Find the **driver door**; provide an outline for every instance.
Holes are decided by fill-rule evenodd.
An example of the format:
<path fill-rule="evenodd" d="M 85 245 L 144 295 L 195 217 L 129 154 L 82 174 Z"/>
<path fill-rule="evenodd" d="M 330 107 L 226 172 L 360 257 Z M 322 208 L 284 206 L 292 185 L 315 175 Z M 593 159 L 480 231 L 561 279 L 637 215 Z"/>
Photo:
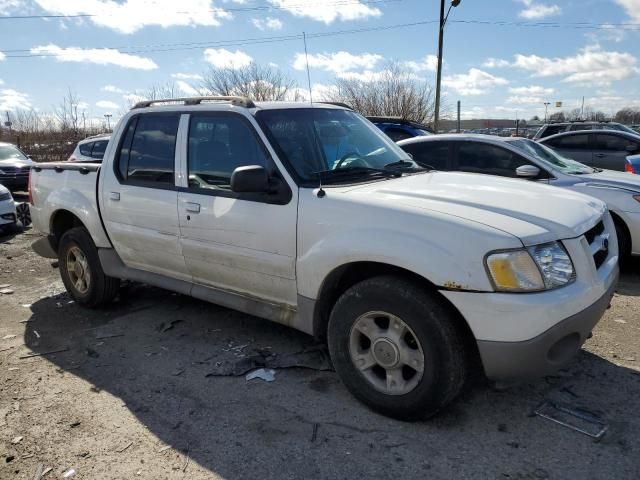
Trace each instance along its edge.
<path fill-rule="evenodd" d="M 185 181 L 178 196 L 178 210 L 182 252 L 194 283 L 260 298 L 267 301 L 295 305 L 297 301 L 295 277 L 297 206 L 297 191 L 291 188 L 280 175 L 266 147 L 249 118 L 233 112 L 209 112 L 190 114 L 183 163 L 181 167 Z M 275 185 L 272 193 L 237 193 L 230 190 L 230 179 L 235 168 L 250 165 L 258 165 L 266 167 Z"/>

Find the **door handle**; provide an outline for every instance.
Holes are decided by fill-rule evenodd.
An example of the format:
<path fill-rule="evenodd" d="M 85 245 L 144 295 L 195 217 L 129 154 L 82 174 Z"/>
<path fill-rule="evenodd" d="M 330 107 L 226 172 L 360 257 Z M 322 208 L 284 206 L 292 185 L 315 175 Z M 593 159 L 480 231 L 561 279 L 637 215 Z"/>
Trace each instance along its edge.
<path fill-rule="evenodd" d="M 602 158 L 606 156 L 607 155 L 602 153 L 598 153 L 593 155 L 598 158 Z"/>
<path fill-rule="evenodd" d="M 109 198 L 113 201 L 119 201 L 120 199 L 120 193 L 118 192 L 110 192 Z"/>
<path fill-rule="evenodd" d="M 199 213 L 200 211 L 200 204 L 189 202 L 187 202 L 186 205 L 186 211 L 192 213 Z"/>

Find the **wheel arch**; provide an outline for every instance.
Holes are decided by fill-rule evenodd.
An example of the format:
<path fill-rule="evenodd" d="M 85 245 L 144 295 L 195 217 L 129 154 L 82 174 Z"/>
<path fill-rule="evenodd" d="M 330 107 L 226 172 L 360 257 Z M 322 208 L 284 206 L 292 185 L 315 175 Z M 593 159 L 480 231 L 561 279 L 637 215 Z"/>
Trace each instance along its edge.
<path fill-rule="evenodd" d="M 465 337 L 473 351 L 477 351 L 477 346 L 472 332 L 467 322 L 454 305 L 445 297 L 441 294 L 437 286 L 425 277 L 404 268 L 380 262 L 370 261 L 358 261 L 345 264 L 335 268 L 326 276 L 320 288 L 313 314 L 313 333 L 315 337 L 322 341 L 326 340 L 327 329 L 330 315 L 334 305 L 340 296 L 353 285 L 369 278 L 385 275 L 390 275 L 405 279 L 436 295 L 450 310 L 457 325 L 464 333 Z"/>
<path fill-rule="evenodd" d="M 610 210 L 610 214 L 613 221 L 615 225 L 619 226 L 625 235 L 625 239 L 624 239 L 626 243 L 625 248 L 625 252 L 619 251 L 620 258 L 628 257 L 633 249 L 632 243 L 632 239 L 630 230 L 625 220 L 620 215 L 615 212 Z M 620 241 L 618 243 L 620 246 Z"/>
<path fill-rule="evenodd" d="M 59 243 L 61 238 L 64 233 L 73 228 L 80 227 L 86 227 L 79 217 L 70 211 L 65 209 L 59 209 L 53 213 L 51 217 L 49 230 L 50 234 L 50 241 L 54 250 L 58 252 Z"/>

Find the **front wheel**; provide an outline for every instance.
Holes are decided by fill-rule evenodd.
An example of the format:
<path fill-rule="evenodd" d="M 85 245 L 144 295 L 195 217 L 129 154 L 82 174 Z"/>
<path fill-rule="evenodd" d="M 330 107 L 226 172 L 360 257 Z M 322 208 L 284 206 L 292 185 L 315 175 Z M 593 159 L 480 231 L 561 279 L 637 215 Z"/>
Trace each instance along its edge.
<path fill-rule="evenodd" d="M 88 307 L 96 307 L 104 305 L 112 301 L 118 295 L 120 280 L 109 276 L 105 275 L 101 265 L 96 247 L 90 235 L 85 228 L 77 227 L 69 230 L 63 234 L 60 240 L 58 253 L 60 274 L 67 291 L 78 304 Z"/>
<path fill-rule="evenodd" d="M 382 276 L 362 281 L 349 289 L 341 296 L 331 313 L 328 330 L 328 340 L 331 357 L 337 372 L 346 386 L 354 396 L 374 410 L 392 417 L 407 420 L 423 419 L 432 416 L 457 396 L 463 387 L 467 374 L 467 364 L 463 334 L 458 328 L 454 312 L 437 296 L 399 277 Z"/>

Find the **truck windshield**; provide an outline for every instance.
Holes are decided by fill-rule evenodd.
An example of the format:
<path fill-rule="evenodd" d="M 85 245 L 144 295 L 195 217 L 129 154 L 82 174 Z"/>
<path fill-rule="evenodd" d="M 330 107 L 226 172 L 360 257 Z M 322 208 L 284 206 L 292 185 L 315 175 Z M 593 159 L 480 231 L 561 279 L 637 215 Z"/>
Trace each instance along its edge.
<path fill-rule="evenodd" d="M 15 147 L 10 145 L 0 145 L 0 160 L 17 159 L 23 160 L 27 160 L 27 157 L 19 150 Z"/>
<path fill-rule="evenodd" d="M 573 160 L 563 157 L 553 150 L 546 146 L 536 142 L 526 139 L 518 139 L 510 141 L 511 145 L 525 152 L 548 165 L 552 168 L 560 171 L 566 174 L 582 174 L 593 173 L 594 169 L 588 166 Z"/>
<path fill-rule="evenodd" d="M 324 184 L 363 181 L 376 177 L 387 178 L 390 172 L 394 172 L 398 175 L 411 171 L 424 171 L 404 152 L 375 127 L 358 114 L 348 110 L 324 108 L 290 108 L 292 109 L 262 110 L 255 115 L 282 160 L 288 164 L 305 186 L 318 184 L 319 180 Z"/>

